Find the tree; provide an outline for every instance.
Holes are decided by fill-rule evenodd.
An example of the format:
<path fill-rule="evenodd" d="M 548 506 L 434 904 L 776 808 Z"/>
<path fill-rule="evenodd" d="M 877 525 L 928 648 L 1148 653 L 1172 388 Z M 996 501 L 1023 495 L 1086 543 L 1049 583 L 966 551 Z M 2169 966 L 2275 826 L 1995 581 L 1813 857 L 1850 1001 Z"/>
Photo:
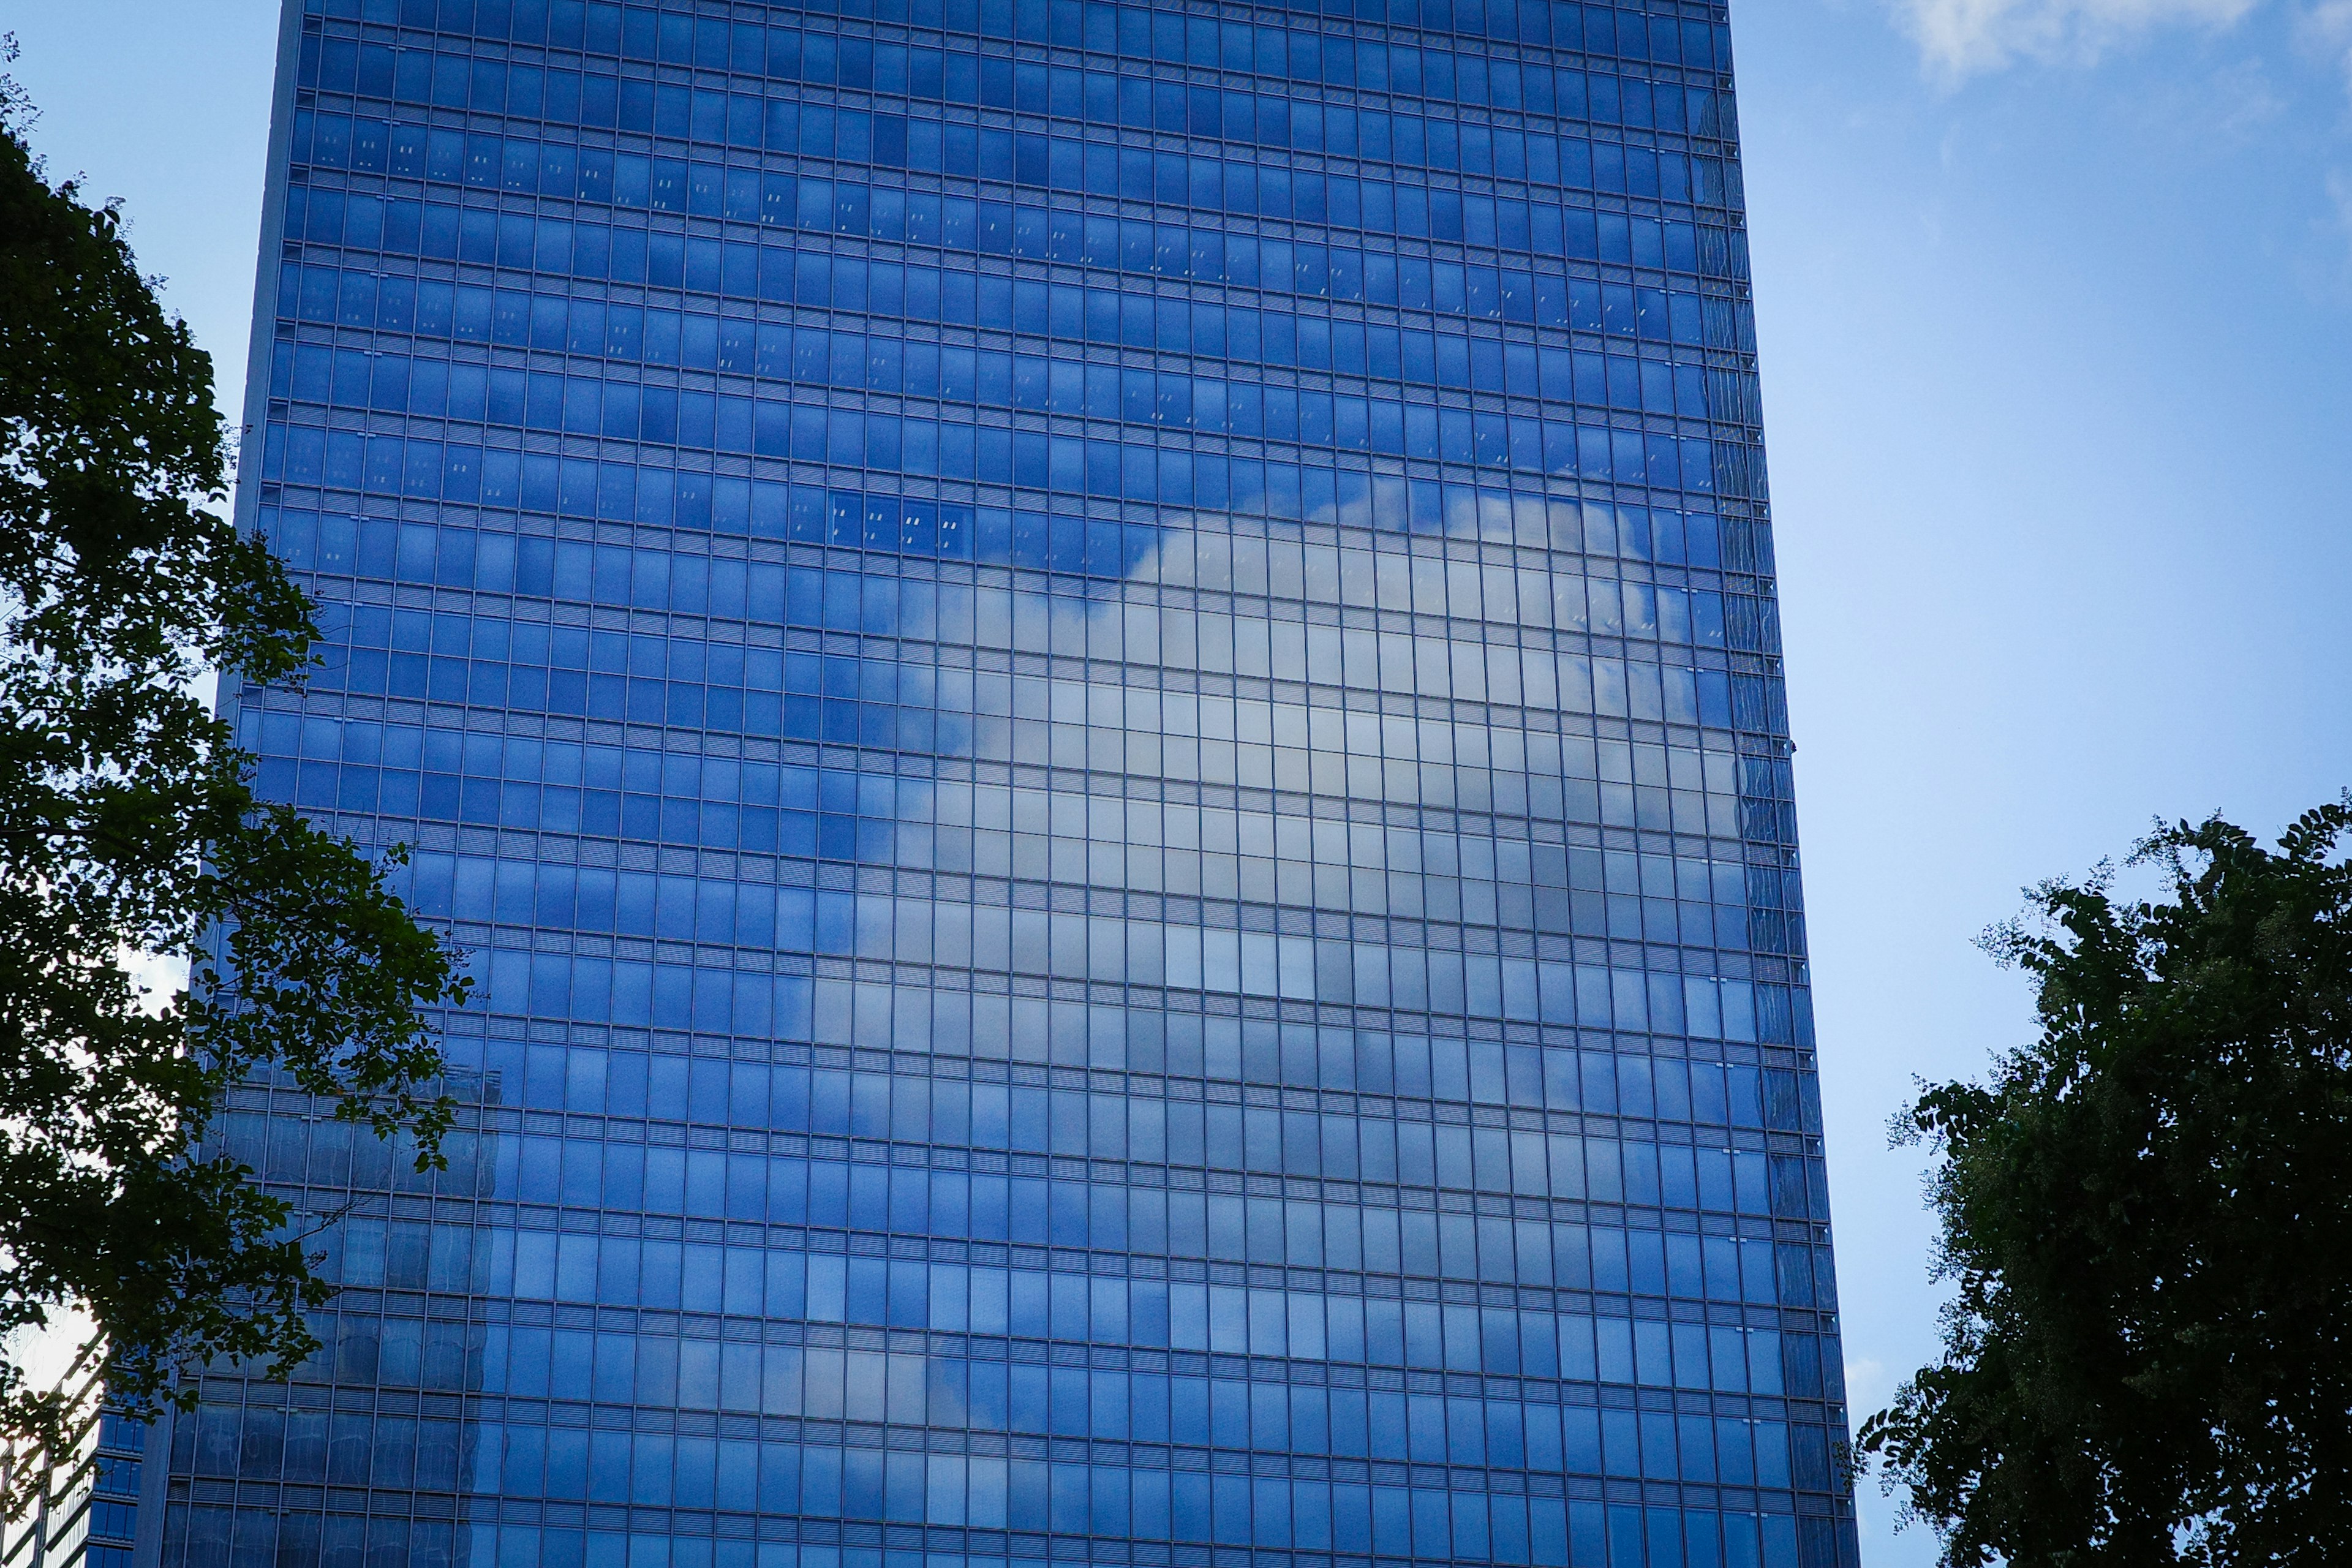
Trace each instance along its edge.
<path fill-rule="evenodd" d="M 1989 949 L 2025 972 L 2036 987 L 2040 1040 L 2000 1058 L 1989 1083 L 1929 1088 L 1896 1125 L 1936 1152 L 1928 1190 L 1941 1224 L 1938 1272 L 1955 1282 L 1939 1363 L 1919 1371 L 1863 1429 L 1858 1445 L 1940 1536 L 1946 1563 L 2303 1565 L 2352 1558 L 2352 873 L 2336 851 L 2352 818 L 2352 796 L 2302 816 L 2272 851 L 2221 818 L 2160 828 L 2131 858 L 2159 879 L 2160 897 L 2126 902 L 2109 875 L 2035 889 L 2025 919 L 1988 934 Z"/>
<path fill-rule="evenodd" d="M 26 144 L 22 95 L 0 78 L 0 1332 L 42 1323 L 69 1303 L 88 1310 L 108 1345 L 110 1394 L 136 1410 L 192 1396 L 174 1371 L 212 1356 L 284 1371 L 316 1348 L 302 1314 L 328 1298 L 287 1205 L 205 1143 L 230 1088 L 265 1068 L 384 1137 L 405 1130 L 426 1165 L 453 1113 L 431 1089 L 443 1067 L 426 1009 L 464 1000 L 451 955 L 384 887 L 381 866 L 250 790 L 251 762 L 201 693 L 205 679 L 297 683 L 312 660 L 310 606 L 259 540 L 241 539 L 224 515 L 227 453 L 208 359 L 136 269 L 114 208 L 88 206 L 71 182 L 53 188 Z M 0 1437 L 50 1443 L 60 1409 L 0 1354 Z M 163 994 L 136 977 L 156 960 L 187 965 L 186 984 Z"/>

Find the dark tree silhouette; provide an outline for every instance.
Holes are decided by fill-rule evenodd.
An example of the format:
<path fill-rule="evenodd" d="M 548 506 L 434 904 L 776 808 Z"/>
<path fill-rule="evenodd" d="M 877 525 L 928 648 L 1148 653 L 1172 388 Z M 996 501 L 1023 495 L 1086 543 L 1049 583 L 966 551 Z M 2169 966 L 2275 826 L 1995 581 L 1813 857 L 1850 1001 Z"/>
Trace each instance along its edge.
<path fill-rule="evenodd" d="M 226 447 L 208 359 L 138 271 L 112 208 L 89 206 L 72 183 L 53 187 L 26 145 L 23 96 L 9 85 L 0 104 L 0 1332 L 43 1321 L 69 1304 L 93 1315 L 108 1346 L 110 1396 L 138 1410 L 173 1394 L 174 1369 L 215 1355 L 285 1368 L 316 1348 L 301 1312 L 327 1298 L 285 1205 L 203 1142 L 230 1087 L 267 1066 L 383 1135 L 411 1134 L 418 1160 L 432 1163 L 451 1110 L 431 1090 L 442 1064 L 425 1009 L 464 999 L 448 952 L 385 889 L 379 865 L 248 789 L 251 763 L 201 692 L 205 677 L 297 682 L 311 660 L 310 605 L 259 541 L 240 539 L 225 515 Z M 60 1410 L 0 1354 L 0 1437 L 48 1442 Z M 157 996 L 136 982 L 142 963 L 186 963 L 186 987 Z"/>
<path fill-rule="evenodd" d="M 2337 847 L 2352 820 L 2351 797 L 2302 816 L 2272 850 L 2221 818 L 2158 830 L 2133 859 L 2163 874 L 2164 897 L 2119 902 L 2108 877 L 2036 889 L 2028 919 L 1995 931 L 1988 944 L 2035 982 L 2042 1038 L 2001 1058 L 1990 1082 L 1932 1088 L 1897 1125 L 1937 1151 L 1930 1193 L 1941 1220 L 1940 1270 L 1958 1287 L 1945 1321 L 1945 1352 L 1864 1426 L 1858 1444 L 1941 1537 L 1947 1563 L 2308 1565 L 2352 1559 L 2352 878 Z"/>

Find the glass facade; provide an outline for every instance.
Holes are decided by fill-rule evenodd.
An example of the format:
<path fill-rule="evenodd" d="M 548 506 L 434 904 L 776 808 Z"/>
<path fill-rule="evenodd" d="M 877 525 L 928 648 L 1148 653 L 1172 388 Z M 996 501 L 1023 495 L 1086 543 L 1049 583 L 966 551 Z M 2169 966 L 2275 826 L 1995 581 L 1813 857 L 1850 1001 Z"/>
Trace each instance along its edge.
<path fill-rule="evenodd" d="M 21 1441 L 0 1446 L 0 1486 L 13 1500 L 0 1521 L 0 1568 L 133 1568 L 141 1498 L 150 1486 L 143 1458 L 150 1433 L 148 1426 L 105 1405 L 95 1350 L 86 1347 L 51 1392 L 63 1400 L 63 1441 L 54 1449 Z"/>
<path fill-rule="evenodd" d="M 1292 1568 L 1452 1561 L 1584 1568 L 1853 1568 L 1853 1524 L 1835 1459 L 1845 1435 L 1725 17 L 1706 0 L 1325 0 L 1322 7 L 1036 1 L 289 0 L 239 504 L 324 605 L 328 661 L 304 690 L 227 694 L 267 787 L 368 845 L 412 844 L 404 888 L 472 952 L 479 1004 L 447 1023 L 462 1127 L 428 1178 L 271 1083 L 244 1089 L 226 1135 L 267 1179 L 336 1225 L 323 1352 L 288 1385 L 208 1375 L 199 1412 L 174 1424 L 160 1562 L 687 1568 L 1013 1568 L 1051 1561 Z"/>

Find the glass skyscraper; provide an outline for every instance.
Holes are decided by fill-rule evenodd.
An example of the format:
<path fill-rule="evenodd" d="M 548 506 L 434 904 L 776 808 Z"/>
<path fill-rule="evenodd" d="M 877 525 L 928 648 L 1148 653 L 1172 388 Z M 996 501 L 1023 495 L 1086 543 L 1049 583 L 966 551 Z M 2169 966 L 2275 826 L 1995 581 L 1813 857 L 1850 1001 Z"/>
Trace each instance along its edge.
<path fill-rule="evenodd" d="M 446 1022 L 461 1127 L 431 1176 L 270 1082 L 242 1090 L 226 1135 L 273 1187 L 331 1214 L 324 1350 L 286 1385 L 214 1373 L 173 1431 L 142 1563 L 584 1568 L 1022 1568 L 1053 1563 L 1279 1568 L 1453 1562 L 1601 1568 L 1854 1568 L 1841 1383 L 1726 22 L 1711 0 L 1328 0 L 1288 6 L 1073 1 L 289 0 L 282 37 L 240 507 L 321 602 L 328 659 L 306 689 L 226 694 L 268 788 L 369 846 L 413 845 L 402 886 L 472 952 L 478 1003 Z"/>

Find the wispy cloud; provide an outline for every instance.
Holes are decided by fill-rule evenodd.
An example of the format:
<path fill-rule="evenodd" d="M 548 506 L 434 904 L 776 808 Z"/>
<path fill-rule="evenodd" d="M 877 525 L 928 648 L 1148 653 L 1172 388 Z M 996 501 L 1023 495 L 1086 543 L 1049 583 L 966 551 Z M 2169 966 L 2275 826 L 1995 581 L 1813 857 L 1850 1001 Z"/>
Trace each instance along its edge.
<path fill-rule="evenodd" d="M 2323 0 L 2305 10 L 2299 18 L 2298 32 L 2303 42 L 2316 52 L 2335 59 L 2343 74 L 2347 91 L 2352 93 L 2352 0 Z"/>
<path fill-rule="evenodd" d="M 2260 0 L 1895 0 L 1898 17 L 1918 44 L 1930 71 L 1951 81 L 1994 70 L 2021 59 L 2089 62 L 2108 49 L 2156 30 L 2182 26 L 2219 30 L 2235 24 Z"/>
<path fill-rule="evenodd" d="M 2338 285 L 2352 281 L 2352 172 L 2334 170 L 2326 176 L 2326 186 L 2332 212 L 2333 226 L 2342 247 L 2337 253 L 2341 267 L 2337 275 Z"/>
<path fill-rule="evenodd" d="M 1892 1394 L 1895 1383 L 1883 1362 L 1866 1356 L 1850 1357 L 1844 1364 L 1850 1407 L 1858 1414 L 1874 1413 L 1885 1405 Z"/>

